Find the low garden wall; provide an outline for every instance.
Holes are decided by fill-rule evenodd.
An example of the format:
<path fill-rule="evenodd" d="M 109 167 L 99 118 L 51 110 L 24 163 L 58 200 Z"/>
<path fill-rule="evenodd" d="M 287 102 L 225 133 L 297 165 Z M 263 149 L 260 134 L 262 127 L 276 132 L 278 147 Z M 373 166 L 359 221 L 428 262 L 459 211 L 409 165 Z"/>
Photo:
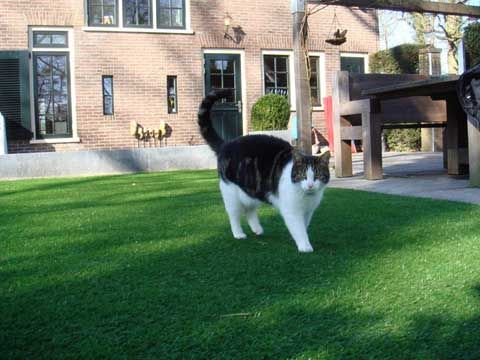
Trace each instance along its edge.
<path fill-rule="evenodd" d="M 148 172 L 183 169 L 209 169 L 216 168 L 216 159 L 214 154 L 207 145 L 201 146 L 150 148 L 140 148 L 124 150 L 108 150 L 65 152 L 57 153 L 53 152 L 37 153 L 0 155 L 0 179 L 12 179 L 46 177 L 81 176 L 143 172 Z"/>

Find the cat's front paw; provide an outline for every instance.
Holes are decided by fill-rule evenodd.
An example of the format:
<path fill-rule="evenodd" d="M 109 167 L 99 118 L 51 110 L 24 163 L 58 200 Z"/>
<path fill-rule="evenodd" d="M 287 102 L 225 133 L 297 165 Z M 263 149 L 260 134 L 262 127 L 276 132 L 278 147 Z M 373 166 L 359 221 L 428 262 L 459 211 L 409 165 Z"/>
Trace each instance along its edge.
<path fill-rule="evenodd" d="M 248 236 L 244 233 L 236 233 L 238 234 L 233 234 L 235 239 L 246 239 L 247 237 Z"/>
<path fill-rule="evenodd" d="M 298 251 L 304 253 L 309 253 L 314 251 L 313 247 L 309 244 L 305 244 L 303 245 L 299 245 L 298 247 Z"/>
<path fill-rule="evenodd" d="M 264 234 L 264 231 L 262 227 L 259 227 L 251 230 L 258 236 L 260 236 Z"/>

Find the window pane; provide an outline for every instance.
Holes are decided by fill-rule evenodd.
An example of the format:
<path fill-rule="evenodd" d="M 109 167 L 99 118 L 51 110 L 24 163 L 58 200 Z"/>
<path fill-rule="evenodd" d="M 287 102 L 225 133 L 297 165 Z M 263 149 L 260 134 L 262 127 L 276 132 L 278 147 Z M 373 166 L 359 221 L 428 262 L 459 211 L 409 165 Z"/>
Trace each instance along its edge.
<path fill-rule="evenodd" d="M 90 6 L 89 16 L 90 24 L 94 25 L 103 24 L 102 13 L 103 13 L 102 8 L 103 7 L 97 6 L 92 6 L 91 8 Z"/>
<path fill-rule="evenodd" d="M 33 45 L 37 47 L 56 47 L 67 46 L 67 32 L 43 32 L 33 31 Z"/>
<path fill-rule="evenodd" d="M 36 33 L 34 35 L 34 43 L 37 45 L 50 45 L 51 41 L 51 39 L 50 35 L 46 34 Z"/>
<path fill-rule="evenodd" d="M 169 8 L 170 6 L 170 0 L 159 0 L 159 7 L 164 7 Z"/>
<path fill-rule="evenodd" d="M 275 74 L 272 72 L 269 72 L 265 73 L 265 83 L 267 87 L 274 87 L 275 85 Z"/>
<path fill-rule="evenodd" d="M 51 65 L 50 60 L 51 62 L 51 57 L 49 56 L 38 56 L 37 59 L 37 66 L 36 70 L 38 75 L 50 75 L 52 71 Z"/>
<path fill-rule="evenodd" d="M 171 7 L 174 8 L 183 8 L 183 0 L 171 0 Z"/>
<path fill-rule="evenodd" d="M 265 69 L 264 78 L 265 83 L 264 85 L 265 89 L 265 93 L 271 93 L 283 95 L 288 97 L 288 56 L 270 55 L 265 55 L 264 58 L 264 71 Z"/>
<path fill-rule="evenodd" d="M 113 77 L 111 76 L 102 76 L 103 98 L 103 109 L 104 115 L 113 115 Z"/>
<path fill-rule="evenodd" d="M 279 72 L 286 72 L 288 71 L 287 62 L 288 58 L 286 57 L 276 57 L 276 71 Z"/>
<path fill-rule="evenodd" d="M 211 76 L 211 87 L 214 88 L 222 88 L 222 79 L 221 75 L 217 75 L 213 74 Z"/>
<path fill-rule="evenodd" d="M 224 62 L 224 74 L 234 74 L 235 71 L 234 66 L 234 61 L 232 60 L 228 60 Z"/>
<path fill-rule="evenodd" d="M 171 10 L 172 18 L 172 27 L 182 27 L 183 25 L 183 11 L 179 9 L 173 9 Z"/>
<path fill-rule="evenodd" d="M 310 68 L 312 73 L 317 71 L 317 64 L 319 60 L 319 58 L 317 57 L 311 57 L 309 58 L 310 62 Z"/>
<path fill-rule="evenodd" d="M 57 55 L 36 55 L 34 59 L 35 68 L 34 68 L 36 83 L 35 104 L 36 102 L 36 116 L 38 127 L 38 131 L 40 135 L 67 135 L 71 133 L 69 121 L 69 97 L 67 63 L 67 56 L 59 54 Z"/>
<path fill-rule="evenodd" d="M 176 76 L 167 76 L 167 97 L 168 113 L 177 113 L 177 93 Z"/>
<path fill-rule="evenodd" d="M 341 56 L 341 70 L 344 71 L 348 71 L 352 73 L 357 73 L 361 74 L 365 73 L 365 59 L 362 57 L 351 57 Z"/>
<path fill-rule="evenodd" d="M 88 5 L 89 13 L 88 11 L 89 21 L 90 25 L 116 25 L 116 10 L 117 0 L 88 0 Z"/>
<path fill-rule="evenodd" d="M 114 24 L 115 22 L 115 8 L 112 6 L 104 6 L 103 23 L 103 24 L 110 25 Z"/>
<path fill-rule="evenodd" d="M 222 60 L 215 60 L 210 62 L 210 72 L 213 74 L 221 74 L 224 69 L 226 68 L 226 62 Z"/>
<path fill-rule="evenodd" d="M 168 9 L 159 9 L 159 15 L 158 22 L 159 26 L 164 27 L 170 27 L 170 10 Z"/>
<path fill-rule="evenodd" d="M 66 35 L 62 34 L 52 34 L 52 44 L 57 45 L 65 45 L 67 44 L 66 39 Z"/>
<path fill-rule="evenodd" d="M 110 77 L 104 77 L 103 81 L 104 95 L 111 96 L 112 94 L 112 78 Z"/>
<path fill-rule="evenodd" d="M 142 1 L 139 5 L 138 12 L 138 21 L 139 25 L 150 25 L 150 8 L 149 1 L 147 0 L 146 1 Z"/>
<path fill-rule="evenodd" d="M 313 87 L 317 87 L 318 82 L 317 73 L 311 72 L 310 82 L 310 86 Z"/>
<path fill-rule="evenodd" d="M 53 74 L 58 75 L 66 75 L 66 57 L 64 56 L 54 56 L 52 60 L 52 66 Z"/>
<path fill-rule="evenodd" d="M 224 81 L 223 87 L 226 88 L 235 88 L 235 79 L 234 75 L 224 75 L 223 79 Z"/>
<path fill-rule="evenodd" d="M 288 75 L 286 74 L 277 74 L 277 87 L 285 87 L 285 89 L 288 85 Z"/>
<path fill-rule="evenodd" d="M 274 56 L 264 56 L 264 68 L 265 72 L 273 72 L 274 70 Z"/>
<path fill-rule="evenodd" d="M 109 96 L 105 96 L 104 99 L 104 114 L 107 115 L 112 115 L 113 113 L 113 97 Z"/>
<path fill-rule="evenodd" d="M 150 25 L 150 0 L 124 0 L 124 4 L 125 22 L 128 25 L 135 25 L 146 26 Z"/>
<path fill-rule="evenodd" d="M 319 91 L 316 87 L 312 87 L 311 90 L 312 107 L 313 106 L 321 106 L 320 96 Z"/>

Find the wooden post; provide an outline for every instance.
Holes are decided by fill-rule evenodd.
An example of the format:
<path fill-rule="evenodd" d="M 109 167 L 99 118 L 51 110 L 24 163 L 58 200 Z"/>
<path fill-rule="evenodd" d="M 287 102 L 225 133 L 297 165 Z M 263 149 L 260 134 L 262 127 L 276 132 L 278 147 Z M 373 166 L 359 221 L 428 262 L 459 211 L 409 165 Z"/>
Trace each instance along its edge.
<path fill-rule="evenodd" d="M 371 100 L 370 103 L 370 110 L 362 113 L 362 138 L 365 178 L 369 180 L 378 180 L 383 178 L 382 154 L 381 123 L 379 116 L 380 110 L 380 106 L 377 101 Z"/>
<path fill-rule="evenodd" d="M 350 126 L 350 124 L 345 118 L 341 116 L 341 103 L 349 101 L 348 91 L 349 87 L 349 76 L 347 71 L 339 71 L 334 74 L 332 94 L 332 101 L 334 144 L 335 174 L 336 177 L 348 177 L 353 175 L 352 166 L 351 141 L 345 141 L 341 139 L 342 127 Z"/>
<path fill-rule="evenodd" d="M 469 163 L 469 171 L 470 185 L 476 187 L 480 187 L 480 128 L 478 122 L 473 119 L 469 115 L 468 120 L 468 141 Z"/>
<path fill-rule="evenodd" d="M 447 99 L 446 107 L 447 105 L 447 123 L 446 127 L 447 147 L 447 157 L 448 175 L 458 175 L 461 173 L 460 169 L 459 146 L 459 112 L 463 112 L 457 100 L 454 96 L 450 96 Z"/>
<path fill-rule="evenodd" d="M 311 105 L 310 90 L 305 53 L 302 45 L 304 33 L 302 32 L 302 23 L 305 16 L 306 8 L 307 4 L 305 0 L 291 0 L 293 20 L 293 33 L 294 65 L 296 100 L 297 128 L 298 130 L 298 149 L 307 155 L 312 155 L 311 132 Z M 303 31 L 307 31 L 305 27 Z"/>

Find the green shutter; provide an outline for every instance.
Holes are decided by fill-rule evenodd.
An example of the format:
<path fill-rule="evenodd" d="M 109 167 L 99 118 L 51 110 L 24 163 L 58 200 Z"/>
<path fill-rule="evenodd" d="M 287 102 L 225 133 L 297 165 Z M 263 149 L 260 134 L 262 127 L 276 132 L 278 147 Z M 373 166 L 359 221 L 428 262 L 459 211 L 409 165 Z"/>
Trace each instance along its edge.
<path fill-rule="evenodd" d="M 30 102 L 29 77 L 29 51 L 0 51 L 0 111 L 4 116 L 6 120 L 7 130 L 7 136 L 9 140 L 29 140 L 32 136 L 31 125 Z"/>

